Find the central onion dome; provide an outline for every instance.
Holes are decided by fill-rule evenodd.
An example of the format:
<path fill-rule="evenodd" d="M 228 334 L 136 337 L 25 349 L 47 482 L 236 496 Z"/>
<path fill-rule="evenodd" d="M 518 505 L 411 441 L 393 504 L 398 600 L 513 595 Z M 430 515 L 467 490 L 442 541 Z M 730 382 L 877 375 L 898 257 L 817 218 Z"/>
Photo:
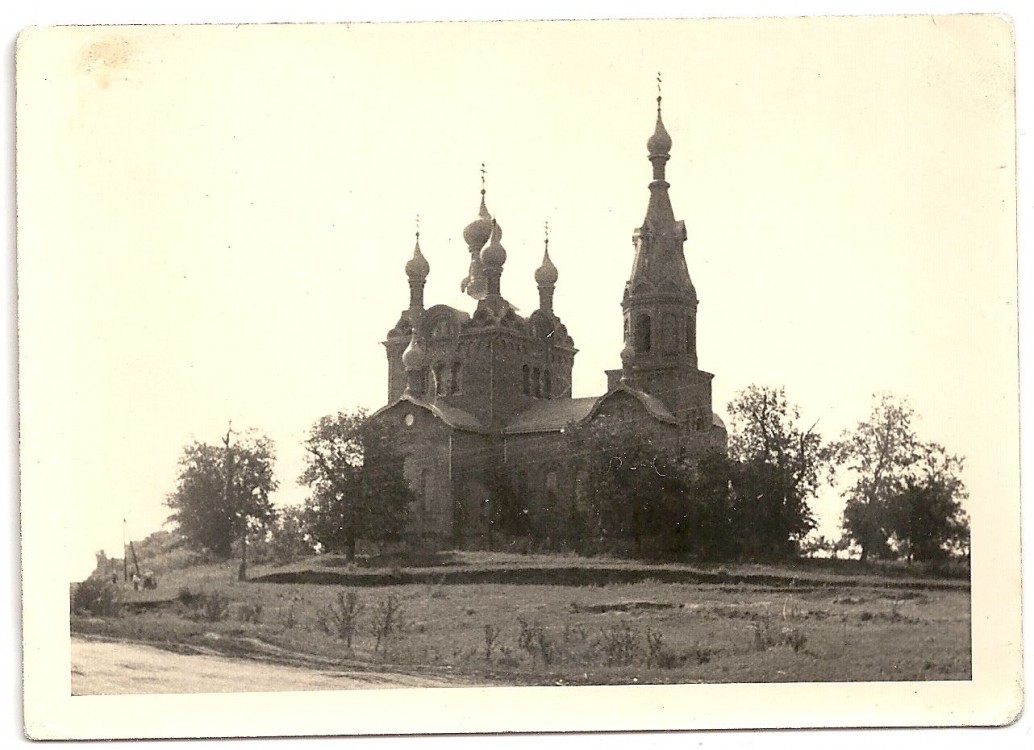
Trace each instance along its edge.
<path fill-rule="evenodd" d="M 490 238 L 492 230 L 492 219 L 487 209 L 485 201 L 485 191 L 482 189 L 482 196 L 480 208 L 477 218 L 465 227 L 462 234 L 465 241 L 470 248 L 480 248 L 484 246 Z"/>
<path fill-rule="evenodd" d="M 500 242 L 501 236 L 501 230 L 498 224 L 493 220 L 490 232 L 490 238 L 487 245 L 481 252 L 481 260 L 483 265 L 487 267 L 492 267 L 501 268 L 505 263 L 507 256 L 506 252 Z"/>
<path fill-rule="evenodd" d="M 411 340 L 409 344 L 403 353 L 402 358 L 402 363 L 405 370 L 408 371 L 420 370 L 426 366 L 426 358 L 424 350 L 417 339 L 415 328 L 412 333 Z"/>
<path fill-rule="evenodd" d="M 672 145 L 672 140 L 665 128 L 661 116 L 661 97 L 656 98 L 658 103 L 657 120 L 654 133 L 648 140 L 647 145 L 649 156 L 665 156 L 669 155 Z"/>
<path fill-rule="evenodd" d="M 419 243 L 419 234 L 418 232 L 415 246 L 413 256 L 405 265 L 405 272 L 408 277 L 413 280 L 423 280 L 427 278 L 430 269 L 428 261 L 422 254 Z"/>
<path fill-rule="evenodd" d="M 539 286 L 555 285 L 558 278 L 558 273 L 557 269 L 551 260 L 548 253 L 548 246 L 547 244 L 541 266 L 534 272 L 534 279 Z"/>

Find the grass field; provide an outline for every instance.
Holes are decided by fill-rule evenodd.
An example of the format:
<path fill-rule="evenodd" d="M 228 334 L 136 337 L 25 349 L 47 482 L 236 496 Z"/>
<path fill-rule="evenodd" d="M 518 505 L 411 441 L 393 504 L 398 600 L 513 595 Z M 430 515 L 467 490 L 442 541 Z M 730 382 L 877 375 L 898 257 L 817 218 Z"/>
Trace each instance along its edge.
<path fill-rule="evenodd" d="M 581 560 L 551 555 L 514 560 L 492 553 L 454 553 L 441 565 L 414 568 L 348 568 L 335 558 L 314 558 L 278 572 L 337 571 L 349 585 L 307 583 L 235 582 L 235 564 L 202 566 L 164 573 L 158 591 L 123 593 L 123 614 L 106 618 L 73 616 L 72 632 L 318 666 L 334 664 L 426 673 L 467 674 L 503 684 L 600 684 L 809 681 L 970 680 L 970 589 L 966 581 L 924 578 L 848 565 L 742 566 L 703 570 L 686 566 L 653 566 L 627 561 Z M 491 570 L 511 571 L 524 565 L 527 583 L 492 583 Z M 256 578 L 278 571 L 264 566 L 251 571 Z M 599 584 L 571 585 L 591 578 L 597 570 Z M 624 571 L 617 578 L 636 582 L 613 582 L 612 570 Z M 559 583 L 541 584 L 553 571 Z"/>

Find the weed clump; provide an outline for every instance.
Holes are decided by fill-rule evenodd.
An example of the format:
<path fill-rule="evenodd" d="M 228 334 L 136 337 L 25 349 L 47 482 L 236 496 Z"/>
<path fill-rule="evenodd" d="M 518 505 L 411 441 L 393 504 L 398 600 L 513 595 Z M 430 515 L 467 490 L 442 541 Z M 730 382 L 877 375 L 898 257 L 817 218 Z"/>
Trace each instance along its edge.
<path fill-rule="evenodd" d="M 517 643 L 518 647 L 526 652 L 531 656 L 533 663 L 539 658 L 545 666 L 550 666 L 554 661 L 557 651 L 556 643 L 546 629 L 540 623 L 530 623 L 519 616 L 517 620 L 519 628 Z"/>
<path fill-rule="evenodd" d="M 396 594 L 389 594 L 385 599 L 378 603 L 374 624 L 374 631 L 375 641 L 374 654 L 380 653 L 383 657 L 387 655 L 393 640 L 403 629 L 400 600 Z"/>
<path fill-rule="evenodd" d="M 176 599 L 185 617 L 196 621 L 217 622 L 227 618 L 230 611 L 230 601 L 229 597 L 217 591 L 213 592 L 195 592 L 186 587 L 181 587 L 178 592 Z"/>
<path fill-rule="evenodd" d="M 793 625 L 787 625 L 778 631 L 773 627 L 771 617 L 767 615 L 757 616 L 752 622 L 753 628 L 753 651 L 764 651 L 771 647 L 788 646 L 793 649 L 794 653 L 800 653 L 807 642 L 807 635 L 801 627 Z"/>
<path fill-rule="evenodd" d="M 255 603 L 247 602 L 240 605 L 238 609 L 237 615 L 241 622 L 255 624 L 257 625 L 262 623 L 263 605 L 260 603 Z"/>
<path fill-rule="evenodd" d="M 364 607 L 355 591 L 337 592 L 336 600 L 326 607 L 320 608 L 315 615 L 317 627 L 325 633 L 345 641 L 347 649 L 352 650 L 354 638 L 358 630 L 359 617 Z"/>

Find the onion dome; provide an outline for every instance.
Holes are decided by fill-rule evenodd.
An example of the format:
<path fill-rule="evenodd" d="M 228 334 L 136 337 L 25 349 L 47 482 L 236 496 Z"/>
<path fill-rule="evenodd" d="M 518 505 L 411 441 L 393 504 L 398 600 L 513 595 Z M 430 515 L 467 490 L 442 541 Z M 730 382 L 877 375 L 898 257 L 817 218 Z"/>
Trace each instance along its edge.
<path fill-rule="evenodd" d="M 405 274 L 412 280 L 425 280 L 429 273 L 430 268 L 427 260 L 422 254 L 419 242 L 419 231 L 416 234 L 416 241 L 413 256 L 405 265 Z"/>
<path fill-rule="evenodd" d="M 534 279 L 539 286 L 555 285 L 558 278 L 558 272 L 555 266 L 551 260 L 548 253 L 548 239 L 542 263 L 534 274 Z"/>
<path fill-rule="evenodd" d="M 417 339 L 415 328 L 412 333 L 411 340 L 409 344 L 403 353 L 402 358 L 402 362 L 403 366 L 406 371 L 420 370 L 426 366 L 426 357 L 423 348 Z"/>
<path fill-rule="evenodd" d="M 501 268 L 505 263 L 507 256 L 506 252 L 500 242 L 501 234 L 501 230 L 496 222 L 493 219 L 490 237 L 488 243 L 481 252 L 481 258 L 482 264 L 486 267 L 490 267 Z"/>
<path fill-rule="evenodd" d="M 482 188 L 482 198 L 478 218 L 466 226 L 463 231 L 463 237 L 468 246 L 472 248 L 481 248 L 489 241 L 492 230 L 492 220 L 485 203 L 485 192 Z"/>
<path fill-rule="evenodd" d="M 647 147 L 650 156 L 665 156 L 669 155 L 672 144 L 672 140 L 664 126 L 661 115 L 661 97 L 658 96 L 657 120 L 654 133 L 647 141 Z"/>

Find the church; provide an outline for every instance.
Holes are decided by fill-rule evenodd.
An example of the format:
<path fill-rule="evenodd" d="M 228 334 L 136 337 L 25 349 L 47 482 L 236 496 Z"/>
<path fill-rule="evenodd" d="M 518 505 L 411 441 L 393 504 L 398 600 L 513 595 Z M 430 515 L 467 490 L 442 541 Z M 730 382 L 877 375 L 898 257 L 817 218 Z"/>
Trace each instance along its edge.
<path fill-rule="evenodd" d="M 491 536 L 493 488 L 503 476 L 536 535 L 544 536 L 581 503 L 579 467 L 564 455 L 563 432 L 568 426 L 608 417 L 631 421 L 680 455 L 693 461 L 708 451 L 725 451 L 727 437 L 724 425 L 712 408 L 712 374 L 699 368 L 696 341 L 698 299 L 685 258 L 686 225 L 675 217 L 664 172 L 673 142 L 663 123 L 658 95 L 656 127 L 646 144 L 652 171 L 645 219 L 632 235 L 634 256 L 621 301 L 624 335 L 619 368 L 607 371 L 607 393 L 587 398 L 572 398 L 572 373 L 577 350 L 552 301 L 559 274 L 549 255 L 547 238 L 542 263 L 534 273 L 539 307 L 525 318 L 502 295 L 501 279 L 507 257 L 502 228 L 488 209 L 483 186 L 478 216 L 462 230 L 470 255 L 470 270 L 460 287 L 477 302 L 472 312 L 444 305 L 424 306 L 423 289 L 431 268 L 417 241 L 412 257 L 405 265 L 410 301 L 384 342 L 388 363 L 388 403 L 369 418 L 387 421 L 397 432 L 406 461 L 405 474 L 418 499 L 411 509 L 408 536 L 413 542 L 432 547 L 476 545 Z"/>

